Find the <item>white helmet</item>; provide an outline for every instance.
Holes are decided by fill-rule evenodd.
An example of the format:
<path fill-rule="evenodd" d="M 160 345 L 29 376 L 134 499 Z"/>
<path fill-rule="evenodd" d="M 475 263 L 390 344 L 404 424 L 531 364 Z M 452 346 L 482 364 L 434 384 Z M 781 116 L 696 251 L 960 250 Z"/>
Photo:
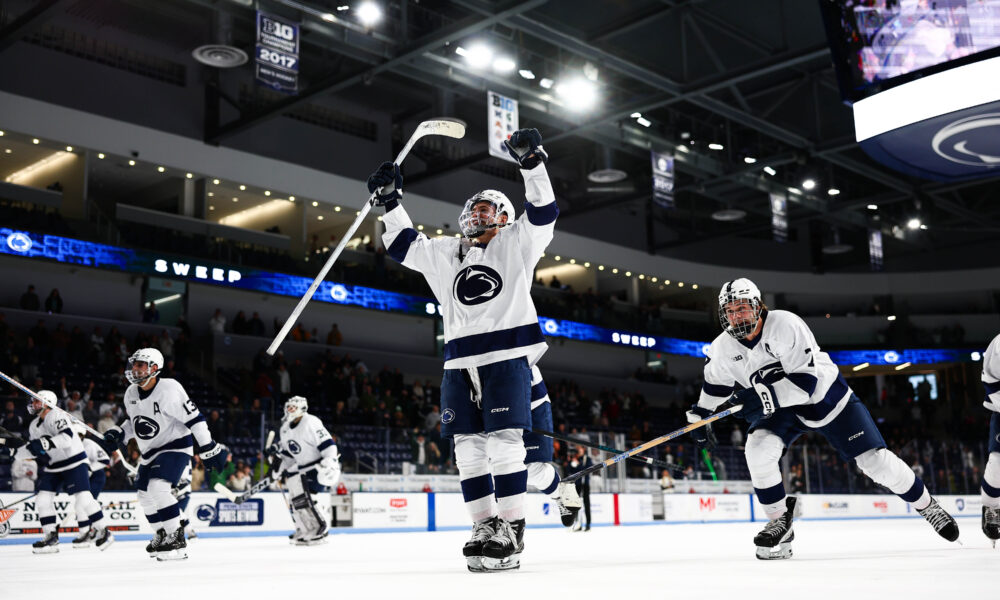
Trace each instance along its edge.
<path fill-rule="evenodd" d="M 459 217 L 459 226 L 463 235 L 468 238 L 475 238 L 480 236 L 489 229 L 501 227 L 513 223 L 515 212 L 510 200 L 501 192 L 494 190 L 483 190 L 467 200 Z M 476 205 L 483 202 L 491 204 L 495 210 L 493 217 L 485 221 L 481 221 L 478 215 L 473 210 Z M 508 216 L 506 222 L 499 223 L 501 214 Z"/>
<path fill-rule="evenodd" d="M 158 376 L 159 372 L 163 368 L 164 360 L 162 353 L 157 348 L 143 348 L 136 351 L 128 360 L 128 366 L 125 372 L 126 377 L 130 383 L 141 385 L 146 382 L 149 378 Z M 148 370 L 146 374 L 141 376 L 134 372 L 134 364 L 140 362 L 148 365 Z"/>
<path fill-rule="evenodd" d="M 719 319 L 722 329 L 737 339 L 744 339 L 754 331 L 759 321 L 762 307 L 761 294 L 757 286 L 747 278 L 740 278 L 723 284 L 718 297 L 719 313 Z M 749 302 L 753 311 L 753 316 L 750 320 L 731 323 L 726 314 L 726 306 L 733 302 Z"/>
<path fill-rule="evenodd" d="M 308 411 L 308 403 L 305 397 L 299 396 L 292 396 L 285 402 L 283 420 L 293 421 L 303 416 Z"/>
<path fill-rule="evenodd" d="M 35 395 L 43 399 L 43 401 L 35 398 L 28 404 L 27 408 L 28 414 L 37 414 L 49 407 L 53 407 L 57 406 L 57 397 L 55 393 L 49 390 L 41 390 Z M 39 405 L 36 408 L 36 403 Z"/>

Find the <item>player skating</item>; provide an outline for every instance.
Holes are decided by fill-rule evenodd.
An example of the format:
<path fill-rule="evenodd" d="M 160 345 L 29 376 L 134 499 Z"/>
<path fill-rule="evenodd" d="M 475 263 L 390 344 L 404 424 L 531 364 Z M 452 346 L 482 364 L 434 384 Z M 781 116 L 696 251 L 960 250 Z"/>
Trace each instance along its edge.
<path fill-rule="evenodd" d="M 444 368 L 441 403 L 442 434 L 454 438 L 456 460 L 466 507 L 474 523 L 472 539 L 462 548 L 470 571 L 517 569 L 523 548 L 524 506 L 527 478 L 522 430 L 530 429 L 531 367 L 547 348 L 530 294 L 534 268 L 552 237 L 558 210 L 544 163 L 547 159 L 538 130 L 522 128 L 505 143 L 512 156 L 518 161 L 526 188 L 525 214 L 515 221 L 513 207 L 505 195 L 495 190 L 480 191 L 466 202 L 458 221 L 463 237 L 430 239 L 417 231 L 400 203 L 403 181 L 397 164 L 385 163 L 368 179 L 368 189 L 386 209 L 384 241 L 391 257 L 408 267 L 422 273 L 441 305 L 444 325 Z"/>
<path fill-rule="evenodd" d="M 308 403 L 304 397 L 294 396 L 286 401 L 278 440 L 268 450 L 269 455 L 281 458 L 281 464 L 274 480 L 283 475 L 291 497 L 292 513 L 295 530 L 289 538 L 294 545 L 313 545 L 322 543 L 328 534 L 328 523 L 317 509 L 312 494 L 328 492 L 330 487 L 337 485 L 341 472 L 338 449 L 330 434 L 319 418 L 307 413 Z"/>
<path fill-rule="evenodd" d="M 845 461 L 855 460 L 859 468 L 870 478 L 911 504 L 945 540 L 956 541 L 960 533 L 956 521 L 932 498 L 921 479 L 888 448 L 867 409 L 854 394 L 827 354 L 821 351 L 809 327 L 796 315 L 787 311 L 766 309 L 756 284 L 743 277 L 724 284 L 719 295 L 719 319 L 724 331 L 710 345 L 704 370 L 704 383 L 699 400 L 687 414 L 690 423 L 708 416 L 734 394 L 733 402 L 744 405 L 739 415 L 750 423 L 750 431 L 745 448 L 747 463 L 758 500 L 770 521 L 754 539 L 759 559 L 790 558 L 794 535 L 792 527 L 796 498 L 786 496 L 778 461 L 785 451 L 803 433 L 814 430 L 824 436 Z M 694 431 L 695 439 L 704 441 L 709 432 L 704 428 Z"/>
<path fill-rule="evenodd" d="M 58 528 L 54 499 L 58 491 L 73 495 L 75 503 L 75 511 L 80 524 L 80 535 L 74 542 L 83 537 L 89 537 L 100 550 L 106 550 L 115 539 L 106 526 L 106 521 L 100 506 L 91 493 L 90 484 L 90 470 L 83 444 L 74 432 L 68 415 L 57 409 L 50 408 L 41 399 L 31 399 L 27 412 L 38 416 L 29 425 L 27 451 L 35 457 L 41 467 L 37 484 L 38 496 L 36 505 L 44 535 L 43 539 L 32 544 L 32 553 L 41 554 L 58 552 Z M 53 391 L 43 390 L 37 393 L 53 407 L 58 399 Z M 95 532 L 91 539 L 86 527 Z"/>
<path fill-rule="evenodd" d="M 105 468 L 111 464 L 111 460 L 107 452 L 95 441 L 87 437 L 87 431 L 83 423 L 74 423 L 71 427 L 80 438 L 86 455 L 89 474 L 89 486 L 91 494 L 96 501 L 103 490 L 106 480 Z M 91 543 L 95 541 L 98 533 L 98 529 L 89 527 L 89 519 L 85 516 L 77 514 L 77 521 L 80 535 L 72 541 L 73 548 L 82 548 L 89 547 Z"/>
<path fill-rule="evenodd" d="M 992 412 L 990 424 L 989 455 L 981 483 L 981 495 L 983 504 L 982 515 L 982 529 L 985 535 L 996 544 L 996 540 L 1000 539 L 1000 334 L 991 342 L 983 358 L 983 370 L 981 378 L 986 392 L 984 406 Z"/>
<path fill-rule="evenodd" d="M 523 437 L 526 453 L 525 463 L 527 470 L 527 483 L 553 499 L 559 511 L 561 520 L 564 526 L 569 527 L 573 525 L 582 505 L 582 501 L 577 492 L 575 485 L 562 483 L 558 472 L 553 465 L 553 438 L 532 431 L 525 430 Z M 547 431 L 553 431 L 551 403 L 545 383 L 537 366 L 532 366 L 531 415 L 532 427 Z"/>
<path fill-rule="evenodd" d="M 136 480 L 139 501 L 147 520 L 156 533 L 146 549 L 149 554 L 161 561 L 187 558 L 185 534 L 180 524 L 181 518 L 180 506 L 171 491 L 191 462 L 193 446 L 208 469 L 222 470 L 228 459 L 228 448 L 212 439 L 204 417 L 178 381 L 158 376 L 165 362 L 160 351 L 154 348 L 138 349 L 131 357 L 125 374 L 130 384 L 123 397 L 127 417 L 119 425 L 106 431 L 102 446 L 111 454 L 131 438 L 135 438 L 140 454 L 140 463 Z"/>

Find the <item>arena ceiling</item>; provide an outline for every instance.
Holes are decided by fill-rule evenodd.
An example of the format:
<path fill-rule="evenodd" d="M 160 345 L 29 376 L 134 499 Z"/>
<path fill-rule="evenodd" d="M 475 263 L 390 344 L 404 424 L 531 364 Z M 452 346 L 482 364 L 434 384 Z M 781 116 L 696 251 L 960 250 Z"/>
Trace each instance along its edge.
<path fill-rule="evenodd" d="M 835 272 L 868 268 L 866 231 L 879 226 L 886 232 L 886 257 L 889 268 L 949 268 L 995 264 L 1000 208 L 994 200 L 997 179 L 942 185 L 889 171 L 868 158 L 855 143 L 851 109 L 840 100 L 817 0 L 523 0 L 505 2 L 413 0 L 379 1 L 384 17 L 371 27 L 360 24 L 354 0 L 10 0 L 1 7 L 0 53 L 29 43 L 32 52 L 70 51 L 84 39 L 107 40 L 144 58 L 145 77 L 180 77 L 182 85 L 197 89 L 189 105 L 176 108 L 202 115 L 204 141 L 224 145 L 270 121 L 342 101 L 384 114 L 392 125 L 393 146 L 398 149 L 406 134 L 403 124 L 445 113 L 470 122 L 470 140 L 485 140 L 485 90 L 493 90 L 518 98 L 522 125 L 541 128 L 552 159 L 550 168 L 562 206 L 561 228 L 666 255 L 693 260 L 760 262 L 749 249 L 778 248 L 764 253 L 772 267 Z M 192 49 L 208 43 L 228 43 L 253 55 L 256 7 L 302 22 L 300 94 L 287 96 L 234 86 L 233 78 L 247 78 L 251 65 L 225 72 L 201 66 L 190 57 Z M 424 169 L 407 171 L 408 188 L 417 190 L 458 171 L 471 170 L 513 180 L 517 174 L 509 164 L 488 156 L 482 142 L 455 149 L 422 148 Z M 677 154 L 676 209 L 664 210 L 651 202 L 650 148 Z M 538 83 L 584 73 L 596 80 L 597 102 L 590 110 L 574 113 Z M 480 42 L 515 60 L 517 68 L 506 74 L 471 67 L 455 50 Z M 792 241 L 785 247 L 771 243 L 770 191 L 784 193 L 791 187 L 802 192 L 789 194 Z M 608 167 L 626 172 L 625 180 L 608 184 L 588 181 L 588 174 Z M 87 108 L 86 88 L 60 98 L 62 104 Z M 742 219 L 728 223 L 712 217 L 728 208 L 746 212 Z M 841 255 L 822 252 L 836 243 L 852 247 Z M 905 224 L 918 217 L 927 229 L 909 230 Z M 786 261 L 776 257 L 795 253 L 808 256 Z M 517 72 L 530 69 L 537 77 L 529 81 Z M 807 178 L 817 183 L 811 192 L 801 188 Z M 180 76 L 169 66 L 184 66 Z"/>

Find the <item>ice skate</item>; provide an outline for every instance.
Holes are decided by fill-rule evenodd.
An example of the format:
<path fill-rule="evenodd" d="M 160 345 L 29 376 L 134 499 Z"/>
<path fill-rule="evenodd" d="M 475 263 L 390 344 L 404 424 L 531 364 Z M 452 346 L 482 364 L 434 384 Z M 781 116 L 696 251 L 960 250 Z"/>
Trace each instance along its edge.
<path fill-rule="evenodd" d="M 475 523 L 472 529 L 472 538 L 463 546 L 463 555 L 466 557 L 468 569 L 473 572 L 481 572 L 485 571 L 483 564 L 483 550 L 484 546 L 487 542 L 496 532 L 498 519 L 492 516 L 491 518 Z"/>
<path fill-rule="evenodd" d="M 94 527 L 90 527 L 84 531 L 82 529 L 78 536 L 72 540 L 71 544 L 74 549 L 85 548 L 89 548 L 96 535 L 96 531 Z"/>
<path fill-rule="evenodd" d="M 58 533 L 54 531 L 53 532 L 46 534 L 42 540 L 37 541 L 32 544 L 32 552 L 35 554 L 41 554 L 58 553 L 59 547 Z"/>
<path fill-rule="evenodd" d="M 510 522 L 500 519 L 496 532 L 486 543 L 483 547 L 483 554 L 482 565 L 485 571 L 500 571 L 518 569 L 520 565 L 520 556 L 524 549 L 523 539 L 525 524 L 525 519 Z"/>
<path fill-rule="evenodd" d="M 197 539 L 197 533 L 195 529 L 191 525 L 189 519 L 182 519 L 180 523 L 185 532 L 186 536 L 188 540 Z"/>
<path fill-rule="evenodd" d="M 146 546 L 146 550 L 151 558 L 156 558 L 159 546 L 162 544 L 166 536 L 166 531 L 161 528 L 157 530 L 152 539 Z"/>
<path fill-rule="evenodd" d="M 319 545 L 327 543 L 328 530 L 324 523 L 314 532 L 309 534 L 304 533 L 294 540 L 294 545 L 303 546 L 310 546 Z"/>
<path fill-rule="evenodd" d="M 983 532 L 992 542 L 994 549 L 996 546 L 996 542 L 1000 537 L 1000 507 L 989 507 L 983 506 L 982 517 L 982 528 Z"/>
<path fill-rule="evenodd" d="M 115 539 L 109 529 L 106 527 L 97 532 L 93 526 L 91 530 L 94 534 L 91 539 L 93 539 L 95 545 L 99 550 L 104 551 L 106 550 L 114 543 Z"/>
<path fill-rule="evenodd" d="M 562 482 L 558 484 L 559 494 L 556 503 L 559 511 L 562 524 L 566 527 L 572 527 L 582 506 L 582 501 L 579 496 L 574 485 Z"/>
<path fill-rule="evenodd" d="M 797 501 L 795 497 L 789 495 L 786 499 L 786 512 L 776 519 L 769 521 L 762 531 L 754 537 L 754 543 L 757 547 L 756 554 L 758 559 L 765 560 L 786 559 L 792 556 L 791 543 L 794 539 L 794 532 L 792 526 Z"/>
<path fill-rule="evenodd" d="M 183 528 L 179 527 L 176 530 L 166 536 L 163 541 L 158 547 L 156 557 L 158 561 L 184 560 L 188 557 L 186 550 L 187 545 Z"/>
<path fill-rule="evenodd" d="M 923 510 L 916 511 L 927 520 L 939 535 L 952 543 L 957 540 L 959 536 L 959 529 L 957 523 L 953 517 L 942 508 L 934 498 L 932 498 L 929 505 Z"/>

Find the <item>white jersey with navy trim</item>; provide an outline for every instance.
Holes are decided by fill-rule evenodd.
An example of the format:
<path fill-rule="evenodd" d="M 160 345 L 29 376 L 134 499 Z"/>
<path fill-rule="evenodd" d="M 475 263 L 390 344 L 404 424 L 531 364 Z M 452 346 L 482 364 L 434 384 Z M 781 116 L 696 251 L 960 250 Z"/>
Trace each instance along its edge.
<path fill-rule="evenodd" d="M 727 400 L 737 390 L 753 387 L 768 390 L 780 408 L 790 408 L 805 425 L 814 428 L 825 425 L 834 419 L 846 405 L 852 392 L 836 366 L 825 352 L 821 351 L 812 332 L 801 318 L 788 311 L 774 310 L 762 313 L 763 326 L 759 335 L 751 342 L 736 339 L 726 332 L 720 333 L 708 349 L 704 373 L 704 382 L 698 403 L 700 407 L 713 410 Z"/>
<path fill-rule="evenodd" d="M 125 435 L 126 442 L 131 437 L 135 438 L 141 455 L 140 464 L 147 465 L 161 453 L 166 451 L 179 452 L 191 456 L 194 444 L 200 448 L 209 444 L 212 440 L 204 417 L 177 380 L 167 378 L 158 378 L 157 383 L 148 393 L 135 384 L 130 385 L 123 396 L 127 417 L 120 425 Z"/>
<path fill-rule="evenodd" d="M 983 357 L 983 369 L 981 377 L 986 393 L 986 397 L 983 404 L 989 410 L 1000 413 L 1000 335 L 997 335 L 990 343 Z"/>
<path fill-rule="evenodd" d="M 444 323 L 444 356 L 446 369 L 471 368 L 523 356 L 533 365 L 547 348 L 530 293 L 535 266 L 552 238 L 558 210 L 545 166 L 541 164 L 531 170 L 522 170 L 526 188 L 525 214 L 504 228 L 484 247 L 466 239 L 450 238 L 431 239 L 416 230 L 402 205 L 389 205 L 383 220 L 387 228 L 383 238 L 389 255 L 405 266 L 422 273 L 440 304 Z"/>
<path fill-rule="evenodd" d="M 97 443 L 93 440 L 89 438 L 83 438 L 82 442 L 87 458 L 89 469 L 91 473 L 100 471 L 111 464 L 110 458 L 106 451 Z"/>
<path fill-rule="evenodd" d="M 299 470 L 310 467 L 318 463 L 324 458 L 338 458 L 337 448 L 330 434 L 318 417 L 305 413 L 298 422 L 284 421 L 281 426 L 278 440 L 283 458 L 282 469 L 286 472 L 294 474 Z"/>
<path fill-rule="evenodd" d="M 531 411 L 545 403 L 550 401 L 545 384 L 539 369 L 537 366 L 531 366 L 532 377 L 531 382 L 532 387 L 531 392 Z"/>
<path fill-rule="evenodd" d="M 45 472 L 63 472 L 87 461 L 87 457 L 82 442 L 72 430 L 71 426 L 72 420 L 66 413 L 58 409 L 49 409 L 44 416 L 36 417 L 30 424 L 28 429 L 29 439 L 33 441 L 47 435 L 54 446 L 46 451 L 48 462 L 44 467 Z"/>

